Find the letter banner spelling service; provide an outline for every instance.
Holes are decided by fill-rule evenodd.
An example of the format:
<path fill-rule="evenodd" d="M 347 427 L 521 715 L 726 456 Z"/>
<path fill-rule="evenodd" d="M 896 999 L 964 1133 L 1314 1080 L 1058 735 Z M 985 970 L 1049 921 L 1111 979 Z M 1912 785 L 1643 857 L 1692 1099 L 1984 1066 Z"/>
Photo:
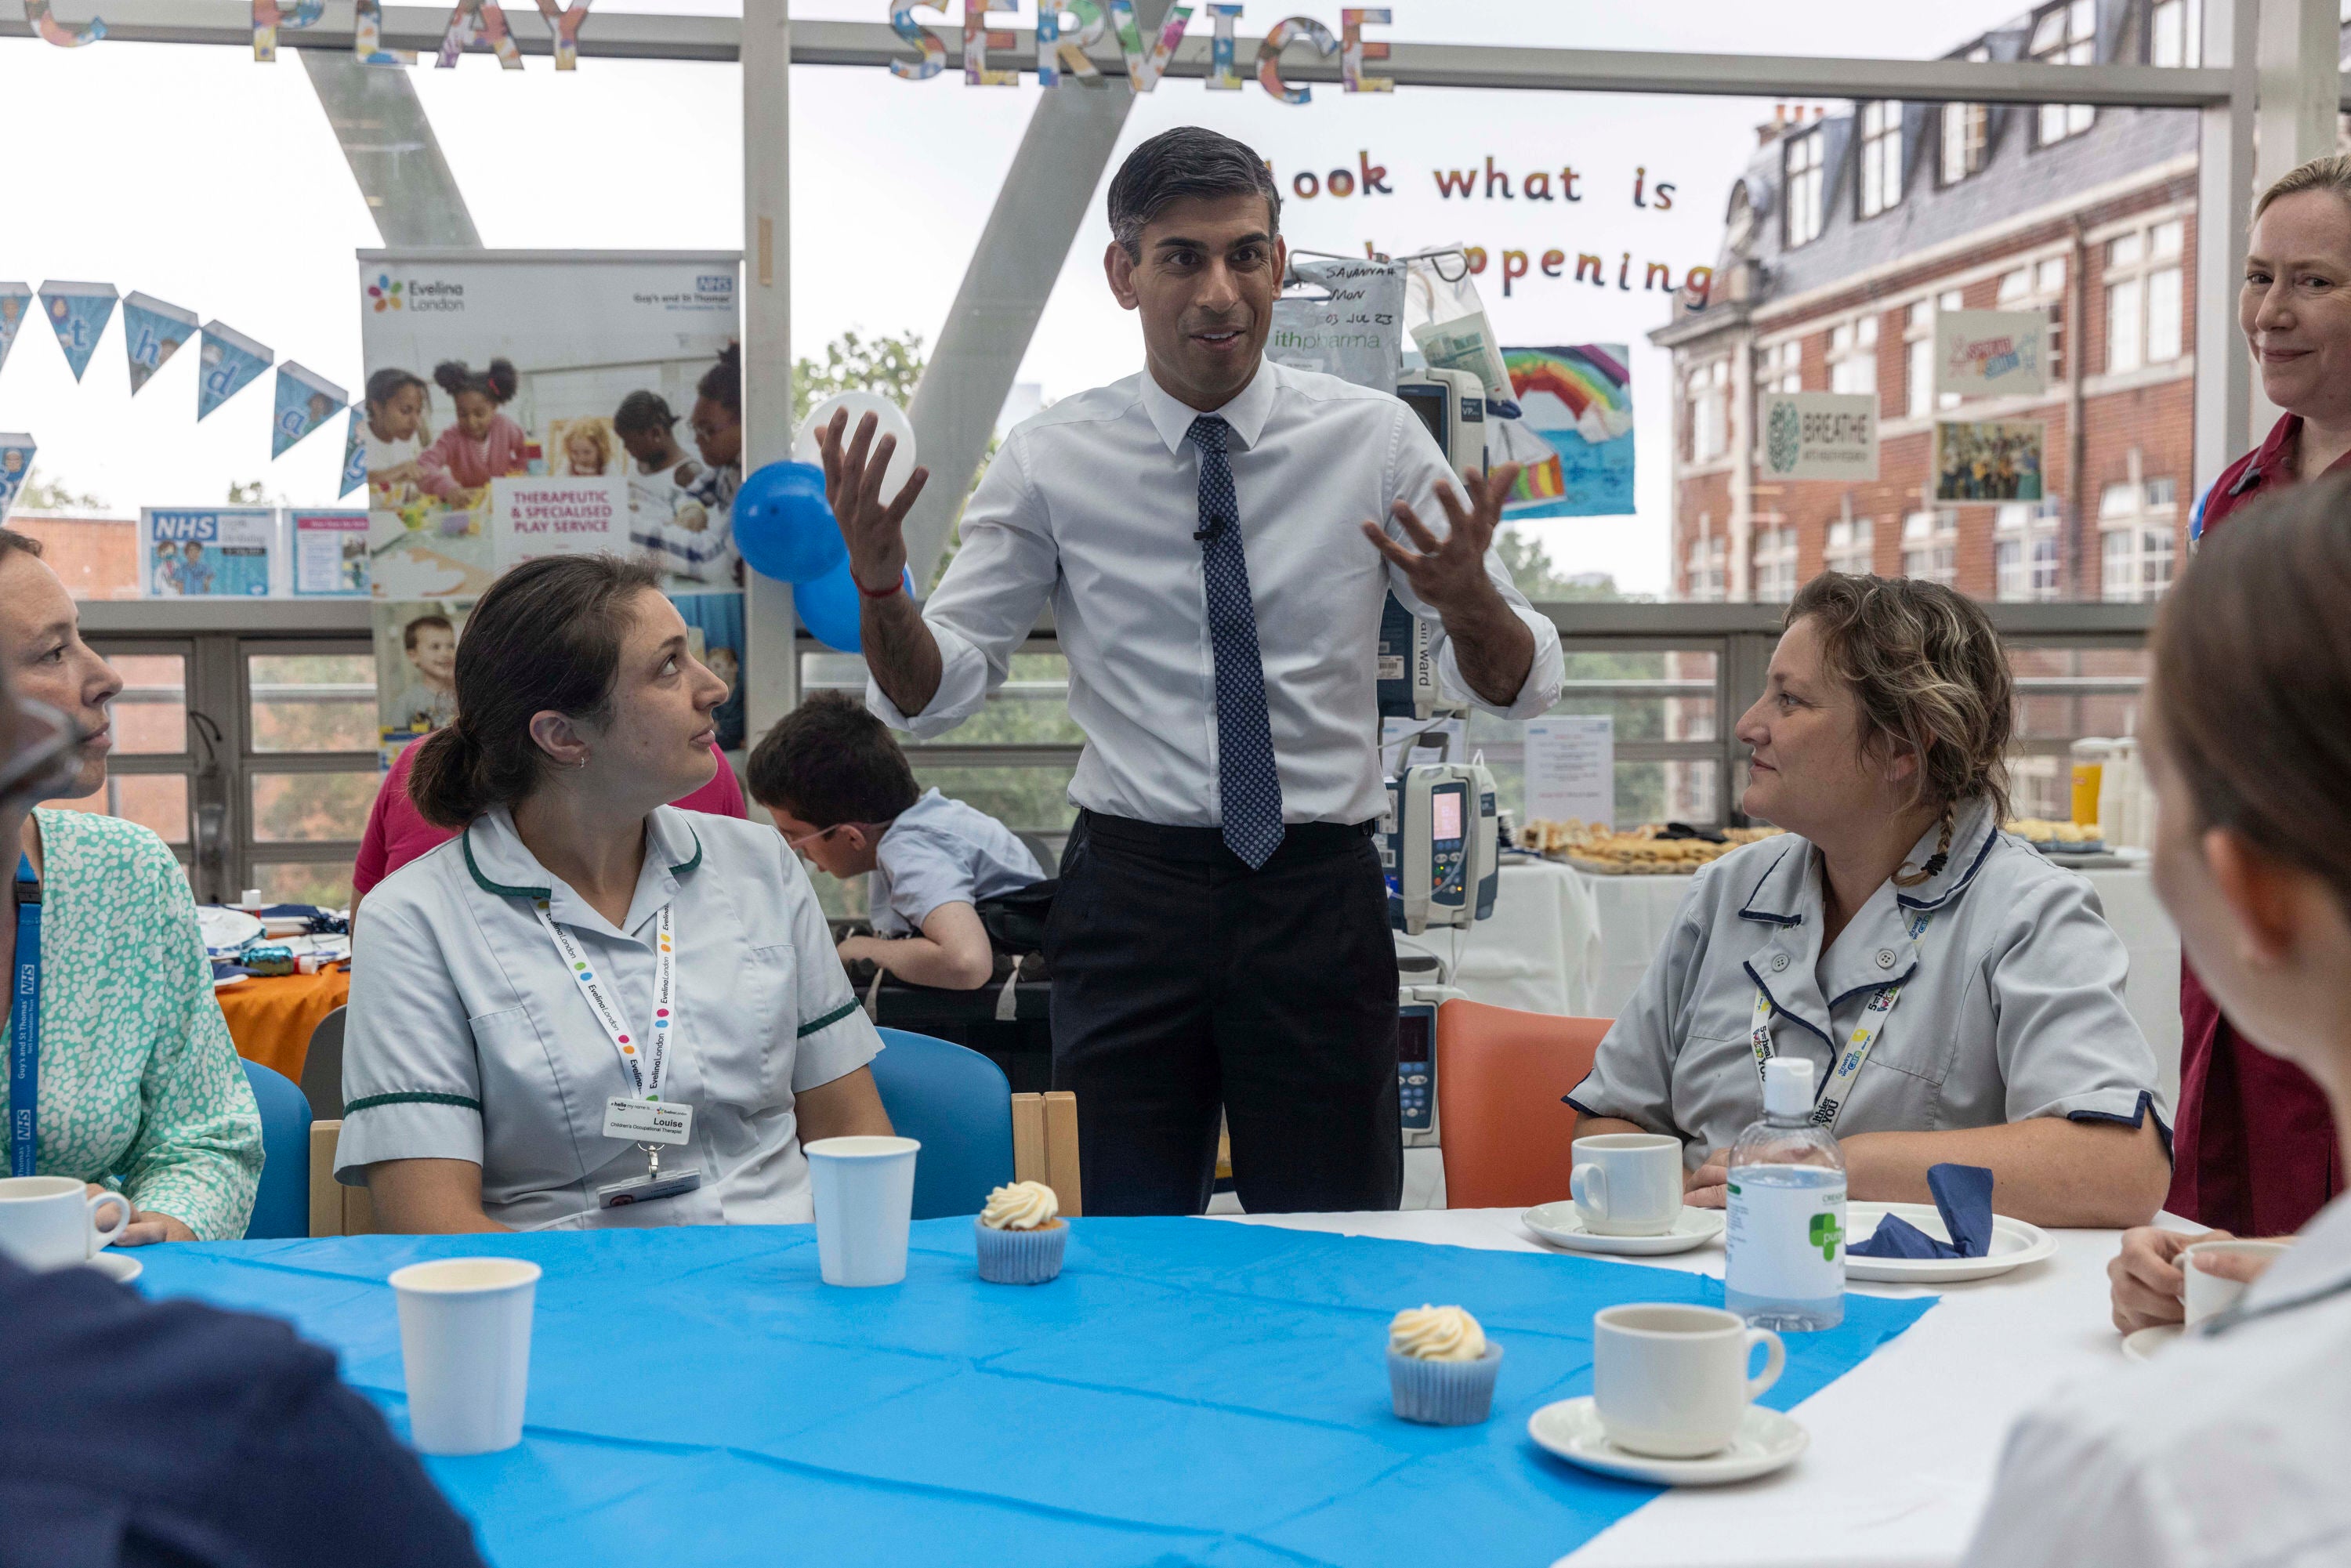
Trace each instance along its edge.
<path fill-rule="evenodd" d="M 179 348 L 197 335 L 199 319 L 196 313 L 134 290 L 123 301 L 125 337 L 131 386 L 134 396 Z"/>
<path fill-rule="evenodd" d="M 277 368 L 272 455 L 273 460 L 324 424 L 350 402 L 344 389 L 289 360 Z"/>
<path fill-rule="evenodd" d="M 275 351 L 214 320 L 203 326 L 197 418 L 201 421 L 255 380 L 273 362 Z"/>
<path fill-rule="evenodd" d="M 75 377 L 78 382 L 114 310 L 119 297 L 113 286 L 102 283 L 45 281 L 38 296 Z"/>

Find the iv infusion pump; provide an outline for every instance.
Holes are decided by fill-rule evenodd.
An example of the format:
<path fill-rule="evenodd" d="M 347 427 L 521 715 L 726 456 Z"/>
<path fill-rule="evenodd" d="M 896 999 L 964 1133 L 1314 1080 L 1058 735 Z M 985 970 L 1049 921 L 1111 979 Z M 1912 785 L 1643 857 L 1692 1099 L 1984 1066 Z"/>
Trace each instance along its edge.
<path fill-rule="evenodd" d="M 1387 782 L 1388 811 L 1381 825 L 1381 857 L 1388 888 L 1392 928 L 1417 936 L 1431 926 L 1466 927 L 1492 915 L 1499 880 L 1499 844 L 1495 785 L 1489 770 L 1479 763 L 1444 763 L 1411 765 Z"/>
<path fill-rule="evenodd" d="M 1436 1092 L 1437 1014 L 1444 1001 L 1462 996 L 1459 990 L 1435 983 L 1400 985 L 1398 1023 L 1398 1086 L 1402 1145 L 1406 1147 L 1437 1146 L 1440 1138 Z"/>
<path fill-rule="evenodd" d="M 1455 472 L 1483 471 L 1487 465 L 1484 383 L 1476 373 L 1466 371 L 1431 368 L 1408 371 L 1398 378 L 1395 394 L 1419 416 Z"/>

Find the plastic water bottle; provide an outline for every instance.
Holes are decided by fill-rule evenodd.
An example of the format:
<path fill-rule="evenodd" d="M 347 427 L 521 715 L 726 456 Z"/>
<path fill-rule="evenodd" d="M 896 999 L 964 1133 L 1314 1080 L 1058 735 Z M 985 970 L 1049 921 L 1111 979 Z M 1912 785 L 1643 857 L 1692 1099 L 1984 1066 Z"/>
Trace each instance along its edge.
<path fill-rule="evenodd" d="M 1740 1133 L 1729 1155 L 1726 1287 L 1726 1306 L 1753 1325 L 1784 1333 L 1824 1330 L 1842 1322 L 1847 1183 L 1844 1156 L 1833 1135 L 1811 1121 L 1815 1067 L 1808 1061 L 1775 1057 L 1765 1065 L 1765 1115 Z"/>

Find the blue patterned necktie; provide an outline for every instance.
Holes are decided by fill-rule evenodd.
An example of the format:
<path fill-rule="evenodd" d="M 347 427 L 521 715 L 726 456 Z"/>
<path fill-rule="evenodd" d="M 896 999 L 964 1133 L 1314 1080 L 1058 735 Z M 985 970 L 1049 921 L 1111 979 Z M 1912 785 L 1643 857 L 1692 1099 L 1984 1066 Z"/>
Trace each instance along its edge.
<path fill-rule="evenodd" d="M 1262 663 L 1238 512 L 1237 495 L 1226 451 L 1229 427 L 1220 417 L 1205 415 L 1194 420 L 1188 433 L 1199 457 L 1198 505 L 1206 601 L 1215 665 L 1219 788 L 1223 841 L 1251 870 L 1261 868 L 1283 839 L 1282 800 L 1270 733 Z"/>

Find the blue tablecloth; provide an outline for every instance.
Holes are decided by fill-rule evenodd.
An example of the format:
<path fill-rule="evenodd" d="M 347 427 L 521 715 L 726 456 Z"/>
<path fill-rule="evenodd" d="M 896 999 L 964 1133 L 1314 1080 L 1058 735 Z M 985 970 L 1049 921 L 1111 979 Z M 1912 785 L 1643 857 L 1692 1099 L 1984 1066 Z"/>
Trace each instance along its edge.
<path fill-rule="evenodd" d="M 500 1565 L 871 1563 L 1546 1565 L 1656 1494 L 1558 1463 L 1530 1442 L 1524 1424 L 1541 1404 L 1590 1392 L 1590 1322 L 1596 1308 L 1629 1301 L 1720 1301 L 1719 1281 L 1575 1257 L 1496 1252 L 1185 1219 L 1079 1219 L 1061 1278 L 1043 1287 L 993 1287 L 977 1280 L 968 1219 L 918 1223 L 906 1282 L 873 1291 L 822 1288 L 810 1228 L 722 1228 L 198 1244 L 144 1249 L 142 1290 L 284 1315 L 341 1354 L 343 1374 L 404 1430 L 402 1375 L 389 1271 L 420 1259 L 495 1252 L 542 1263 L 525 1440 L 510 1453 L 429 1463 Z M 1465 1305 L 1506 1350 L 1492 1418 L 1478 1428 L 1428 1429 L 1393 1417 L 1384 1377 L 1384 1325 L 1396 1309 L 1426 1303 Z M 1842 1328 L 1789 1338 L 1788 1368 L 1766 1402 L 1790 1407 L 1852 1368 L 1933 1304 L 1850 1297 Z"/>

